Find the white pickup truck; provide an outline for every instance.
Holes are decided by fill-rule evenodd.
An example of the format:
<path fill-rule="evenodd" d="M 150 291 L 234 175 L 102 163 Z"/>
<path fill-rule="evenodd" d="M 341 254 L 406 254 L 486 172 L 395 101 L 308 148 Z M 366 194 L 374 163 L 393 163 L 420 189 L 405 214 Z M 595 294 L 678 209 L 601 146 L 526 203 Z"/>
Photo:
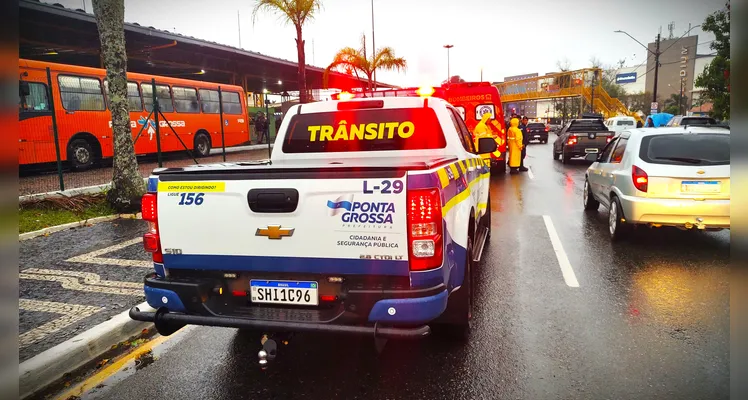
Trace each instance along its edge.
<path fill-rule="evenodd" d="M 475 142 L 456 109 L 442 99 L 426 97 L 395 97 L 312 103 L 291 107 L 282 124 L 268 163 L 226 163 L 154 170 L 148 182 L 148 193 L 142 198 L 142 215 L 151 225 L 144 237 L 145 250 L 152 253 L 155 271 L 145 276 L 145 296 L 156 312 L 145 312 L 133 307 L 129 314 L 134 320 L 153 321 L 161 335 L 168 335 L 187 324 L 232 327 L 271 333 L 308 331 L 371 335 L 376 338 L 421 338 L 431 333 L 430 324 L 443 323 L 464 337 L 469 330 L 473 300 L 473 263 L 479 260 L 490 231 L 489 171 L 479 156 L 496 150 L 496 142 L 490 137 Z"/>

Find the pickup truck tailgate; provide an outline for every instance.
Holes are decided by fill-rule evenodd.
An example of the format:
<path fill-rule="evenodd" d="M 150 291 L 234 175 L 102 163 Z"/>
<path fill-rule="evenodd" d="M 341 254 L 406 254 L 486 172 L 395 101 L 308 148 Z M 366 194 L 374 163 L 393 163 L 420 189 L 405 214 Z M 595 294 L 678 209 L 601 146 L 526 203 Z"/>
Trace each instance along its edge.
<path fill-rule="evenodd" d="M 230 174 L 224 179 L 184 180 L 178 182 L 179 176 L 162 176 L 158 183 L 158 221 L 164 265 L 168 269 L 218 269 L 226 271 L 368 274 L 408 276 L 409 272 L 406 222 L 406 172 L 391 173 L 372 178 L 370 174 L 363 178 L 340 172 L 337 178 L 324 179 L 301 175 L 298 179 L 287 176 L 277 179 L 239 178 Z"/>

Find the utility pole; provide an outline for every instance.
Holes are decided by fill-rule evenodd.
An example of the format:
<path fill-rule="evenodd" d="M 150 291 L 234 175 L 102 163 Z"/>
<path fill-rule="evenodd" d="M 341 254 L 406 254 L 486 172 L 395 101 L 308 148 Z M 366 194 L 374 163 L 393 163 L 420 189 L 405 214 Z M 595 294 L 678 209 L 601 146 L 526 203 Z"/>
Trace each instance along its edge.
<path fill-rule="evenodd" d="M 451 76 L 450 73 L 450 59 L 449 55 L 450 49 L 454 47 L 453 45 L 449 44 L 442 46 L 447 49 L 447 73 L 448 71 L 447 85 L 451 84 L 450 83 Z"/>
<path fill-rule="evenodd" d="M 655 71 L 654 80 L 653 97 L 652 102 L 657 102 L 658 77 L 659 67 L 660 47 L 660 43 L 661 35 L 658 33 L 656 41 L 656 48 L 654 54 L 655 58 L 655 62 L 654 73 Z"/>
<path fill-rule="evenodd" d="M 374 7 L 373 0 L 371 0 L 371 7 L 372 29 L 372 57 L 375 57 L 376 55 L 375 39 L 374 34 Z M 373 74 L 373 87 L 375 90 L 377 81 L 376 74 L 376 69 L 374 69 Z"/>
<path fill-rule="evenodd" d="M 237 16 L 238 28 L 239 48 L 242 48 L 241 39 L 241 35 L 240 12 L 241 11 L 237 10 Z"/>
<path fill-rule="evenodd" d="M 590 110 L 594 115 L 594 105 L 595 85 L 595 81 L 597 74 L 597 69 L 593 69 L 593 74 L 591 88 L 591 98 Z"/>

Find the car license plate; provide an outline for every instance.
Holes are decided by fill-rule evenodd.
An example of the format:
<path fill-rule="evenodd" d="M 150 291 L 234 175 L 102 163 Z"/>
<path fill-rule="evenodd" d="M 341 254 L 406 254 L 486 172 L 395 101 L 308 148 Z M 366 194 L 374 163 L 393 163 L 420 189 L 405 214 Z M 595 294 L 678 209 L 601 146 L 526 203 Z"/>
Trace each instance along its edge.
<path fill-rule="evenodd" d="M 717 193 L 721 192 L 721 183 L 717 181 L 681 181 L 681 192 L 688 193 Z"/>
<path fill-rule="evenodd" d="M 540 138 L 540 135 L 534 135 L 534 138 Z"/>
<path fill-rule="evenodd" d="M 585 151 L 585 153 L 598 153 L 599 151 L 599 149 L 595 148 L 586 148 Z"/>
<path fill-rule="evenodd" d="M 318 283 L 311 281 L 285 281 L 263 280 L 250 280 L 250 287 L 251 301 L 254 303 L 277 304 L 296 305 L 310 305 L 315 306 L 319 304 L 318 291 Z"/>

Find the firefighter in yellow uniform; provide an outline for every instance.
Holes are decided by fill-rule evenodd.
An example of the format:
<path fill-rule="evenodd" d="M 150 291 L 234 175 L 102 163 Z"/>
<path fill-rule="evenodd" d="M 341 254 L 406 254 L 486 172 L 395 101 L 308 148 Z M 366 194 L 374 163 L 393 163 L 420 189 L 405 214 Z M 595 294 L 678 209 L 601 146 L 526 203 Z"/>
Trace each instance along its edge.
<path fill-rule="evenodd" d="M 476 148 L 478 147 L 478 142 L 480 138 L 488 137 L 493 138 L 492 130 L 488 124 L 488 122 L 491 117 L 491 113 L 484 113 L 481 117 L 481 119 L 473 130 L 473 134 Z M 481 156 L 485 164 L 490 167 L 490 154 L 482 154 Z"/>
<path fill-rule="evenodd" d="M 517 173 L 522 161 L 521 153 L 523 146 L 523 137 L 522 132 L 518 127 L 520 121 L 516 118 L 512 118 L 510 122 L 510 127 L 507 135 L 507 139 L 509 156 L 509 161 L 510 173 Z"/>

